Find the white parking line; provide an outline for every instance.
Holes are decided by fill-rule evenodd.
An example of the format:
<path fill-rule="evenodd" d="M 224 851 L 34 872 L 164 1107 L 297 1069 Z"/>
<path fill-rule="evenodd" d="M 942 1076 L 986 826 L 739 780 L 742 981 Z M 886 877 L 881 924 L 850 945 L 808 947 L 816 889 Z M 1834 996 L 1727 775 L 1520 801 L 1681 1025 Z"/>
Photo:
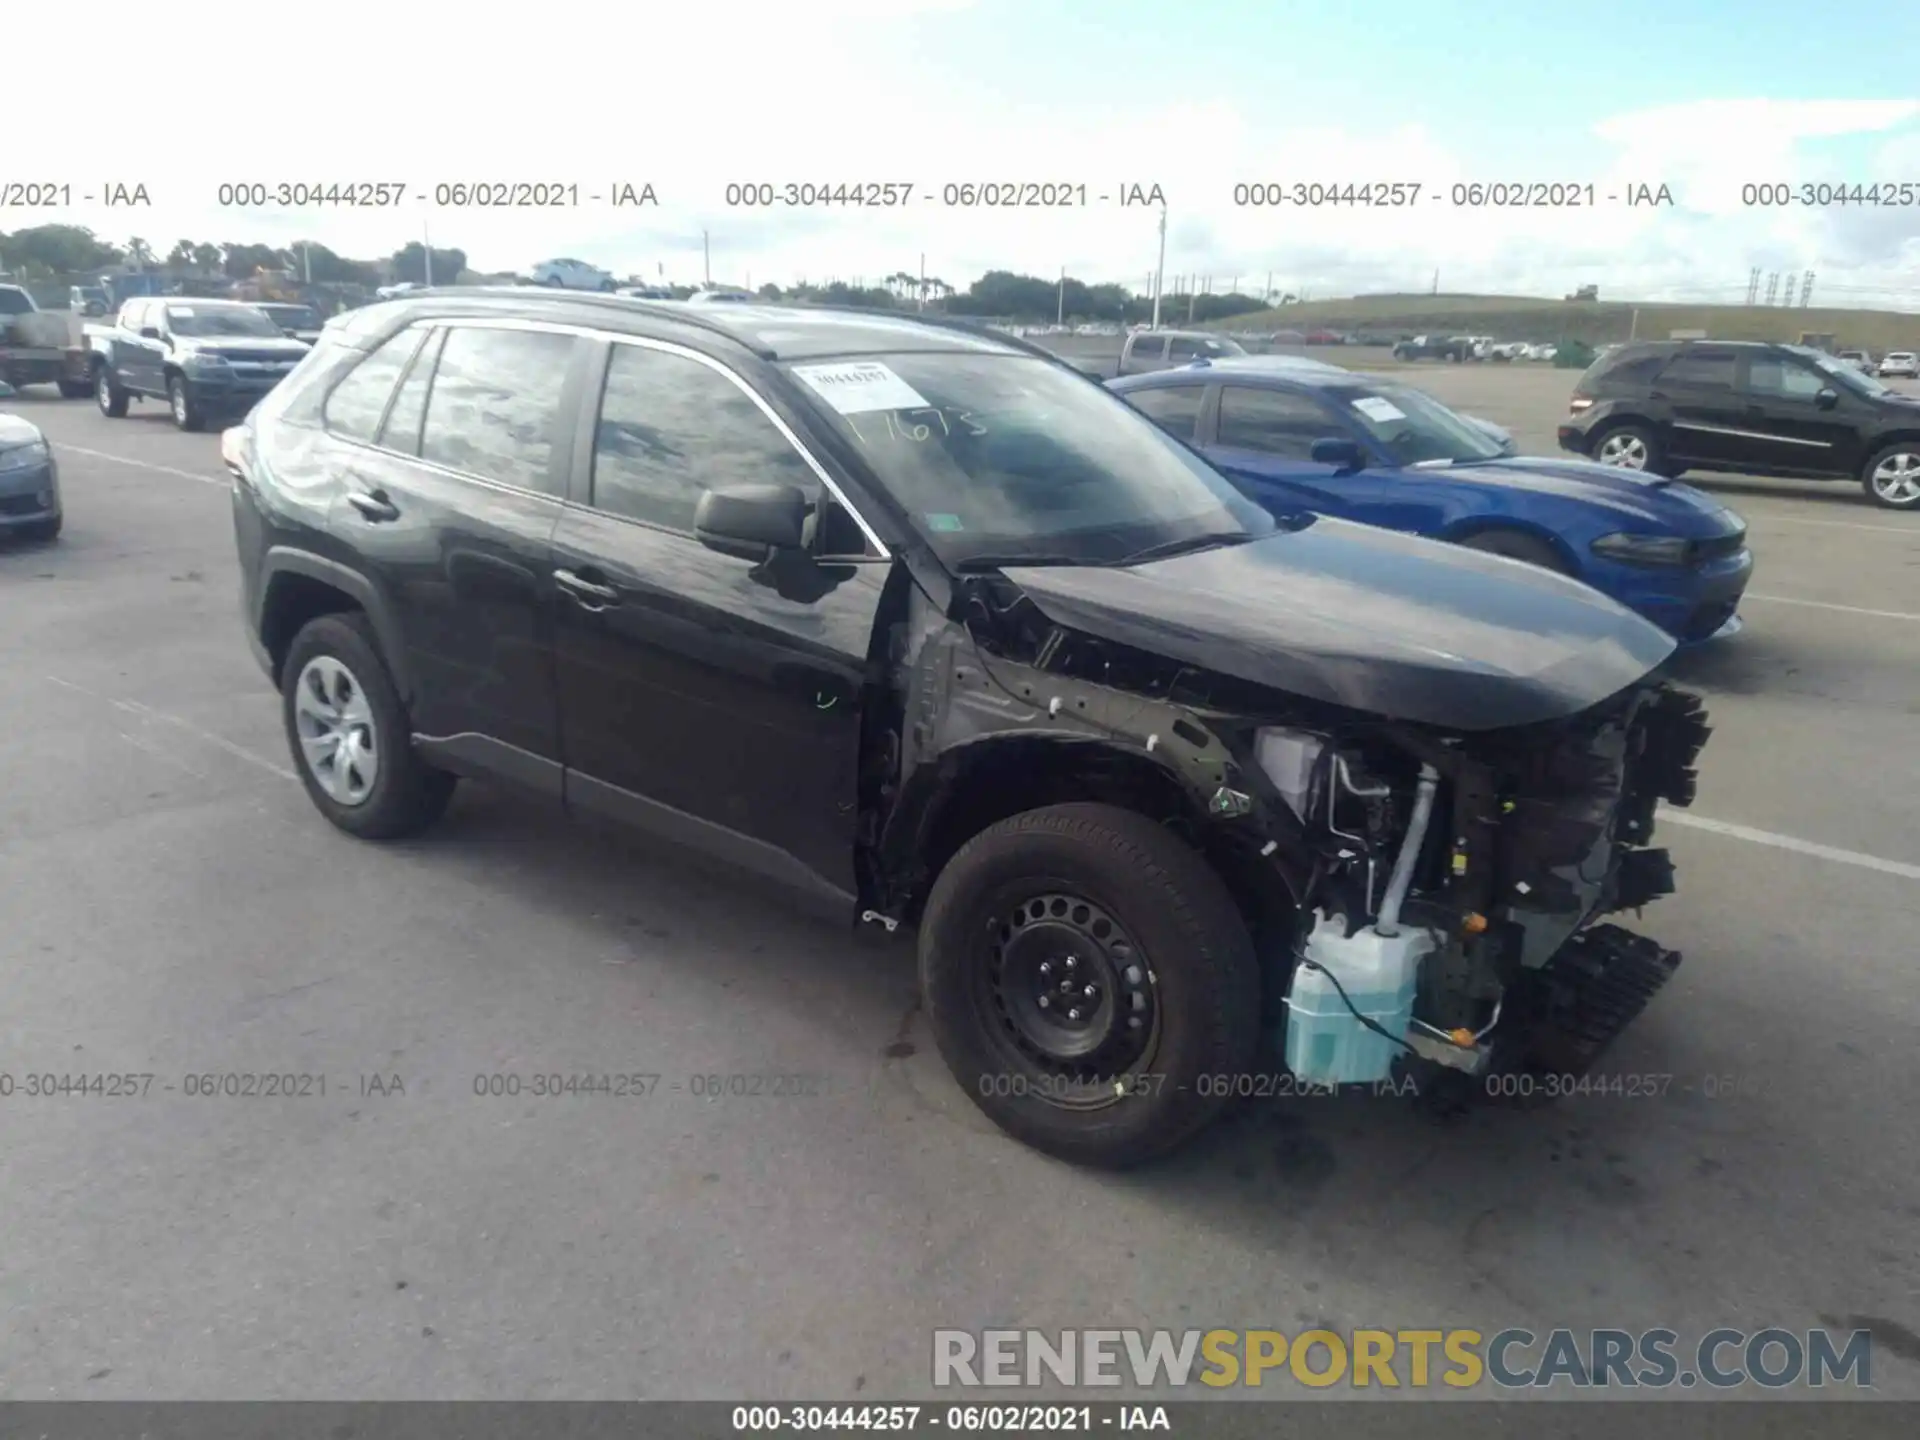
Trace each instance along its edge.
<path fill-rule="evenodd" d="M 1841 528 L 1889 537 L 1920 537 L 1920 528 L 1914 528 L 1891 525 L 1874 525 L 1862 523 L 1780 516 L 1761 512 L 1747 511 L 1746 518 L 1751 522 L 1775 523 L 1826 528 Z"/>
<path fill-rule="evenodd" d="M 46 675 L 48 682 L 105 703 L 124 713 L 173 726 L 250 764 L 265 770 L 283 779 L 296 781 L 300 778 L 294 771 L 237 744 L 218 734 L 173 715 L 154 709 L 139 702 L 113 698 L 54 675 Z"/>
<path fill-rule="evenodd" d="M 231 483 L 229 479 L 220 476 L 194 472 L 73 445 L 60 441 L 54 441 L 55 448 L 76 454 L 208 484 L 225 487 Z"/>
<path fill-rule="evenodd" d="M 1875 856 L 1663 807 L 1659 812 L 1659 821 L 1721 835 L 1762 845 L 1920 881 L 1920 865 Z"/>
<path fill-rule="evenodd" d="M 1746 592 L 1744 599 L 1799 606 L 1887 619 L 1914 621 L 1920 621 L 1920 614 L 1873 609 L 1840 604 L 1751 592 Z"/>

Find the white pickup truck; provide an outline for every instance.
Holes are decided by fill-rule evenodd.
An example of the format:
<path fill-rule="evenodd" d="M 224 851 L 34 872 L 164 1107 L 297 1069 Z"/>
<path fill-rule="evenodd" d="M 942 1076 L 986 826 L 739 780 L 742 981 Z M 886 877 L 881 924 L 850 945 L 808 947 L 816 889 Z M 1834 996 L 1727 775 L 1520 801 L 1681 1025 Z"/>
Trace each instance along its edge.
<path fill-rule="evenodd" d="M 0 284 L 0 382 L 15 388 L 33 384 L 55 384 L 64 397 L 77 398 L 92 393 L 84 349 L 73 344 L 68 317 L 63 313 L 41 311 L 28 290 L 18 285 Z"/>

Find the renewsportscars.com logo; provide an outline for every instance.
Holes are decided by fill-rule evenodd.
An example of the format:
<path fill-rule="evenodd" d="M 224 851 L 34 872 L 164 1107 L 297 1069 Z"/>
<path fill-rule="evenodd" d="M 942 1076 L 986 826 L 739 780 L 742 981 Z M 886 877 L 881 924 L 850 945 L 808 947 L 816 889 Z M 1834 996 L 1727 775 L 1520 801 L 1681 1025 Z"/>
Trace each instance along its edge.
<path fill-rule="evenodd" d="M 1466 1389 L 1489 1383 L 1498 1388 L 1691 1388 L 1872 1386 L 1870 1332 L 1715 1329 L 1688 1347 L 1675 1330 L 1555 1329 L 1543 1335 L 1517 1327 L 1488 1334 L 1470 1329 L 1313 1329 L 1290 1336 L 1277 1330 L 940 1330 L 933 1333 L 933 1383 L 936 1388 L 1190 1386 L 1259 1388 L 1267 1384 L 1391 1389 L 1435 1386 Z"/>

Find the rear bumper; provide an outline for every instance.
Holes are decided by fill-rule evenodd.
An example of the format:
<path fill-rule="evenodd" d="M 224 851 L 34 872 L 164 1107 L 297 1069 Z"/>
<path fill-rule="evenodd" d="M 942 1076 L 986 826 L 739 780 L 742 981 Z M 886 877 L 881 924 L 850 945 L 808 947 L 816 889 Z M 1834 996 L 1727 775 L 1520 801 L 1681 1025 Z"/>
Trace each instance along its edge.
<path fill-rule="evenodd" d="M 1560 449 L 1584 456 L 1589 455 L 1589 442 L 1587 428 L 1579 425 L 1562 423 L 1557 430 L 1557 441 Z"/>

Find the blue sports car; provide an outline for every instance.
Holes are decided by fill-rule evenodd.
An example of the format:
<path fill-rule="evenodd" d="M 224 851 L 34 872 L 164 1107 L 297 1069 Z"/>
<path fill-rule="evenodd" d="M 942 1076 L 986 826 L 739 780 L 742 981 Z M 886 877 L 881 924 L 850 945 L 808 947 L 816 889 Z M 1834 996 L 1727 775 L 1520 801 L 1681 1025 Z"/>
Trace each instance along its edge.
<path fill-rule="evenodd" d="M 1108 386 L 1166 431 L 1194 446 L 1245 493 L 1276 515 L 1309 511 L 1453 542 L 1543 566 L 1580 579 L 1661 626 L 1684 647 L 1732 634 L 1740 628 L 1736 608 L 1753 569 L 1743 518 L 1703 491 L 1659 476 L 1581 461 L 1513 456 L 1484 423 L 1461 416 L 1424 393 L 1388 380 L 1277 357 L 1236 357 L 1108 381 Z"/>

